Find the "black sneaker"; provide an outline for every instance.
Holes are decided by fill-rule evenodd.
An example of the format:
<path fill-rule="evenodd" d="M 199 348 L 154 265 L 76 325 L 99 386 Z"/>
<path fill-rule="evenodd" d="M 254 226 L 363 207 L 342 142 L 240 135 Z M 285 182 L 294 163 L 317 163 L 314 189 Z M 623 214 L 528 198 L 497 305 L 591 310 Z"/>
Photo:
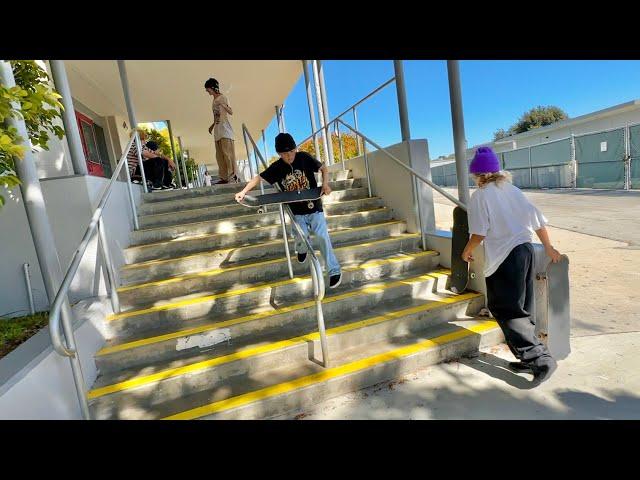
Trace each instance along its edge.
<path fill-rule="evenodd" d="M 307 253 L 298 253 L 297 256 L 298 263 L 303 264 L 306 262 L 307 257 Z"/>
<path fill-rule="evenodd" d="M 534 382 L 539 384 L 549 379 L 553 373 L 557 368 L 557 364 L 554 359 L 550 358 L 550 360 L 540 365 L 533 365 Z"/>
<path fill-rule="evenodd" d="M 338 287 L 341 283 L 342 278 L 342 274 L 341 273 L 339 274 L 330 276 L 329 288 L 333 289 L 334 288 Z"/>
<path fill-rule="evenodd" d="M 163 186 L 161 185 L 152 185 L 151 189 L 154 190 L 159 190 L 163 189 Z"/>
<path fill-rule="evenodd" d="M 221 179 L 214 183 L 214 185 L 222 184 L 226 184 L 229 183 L 227 180 Z"/>

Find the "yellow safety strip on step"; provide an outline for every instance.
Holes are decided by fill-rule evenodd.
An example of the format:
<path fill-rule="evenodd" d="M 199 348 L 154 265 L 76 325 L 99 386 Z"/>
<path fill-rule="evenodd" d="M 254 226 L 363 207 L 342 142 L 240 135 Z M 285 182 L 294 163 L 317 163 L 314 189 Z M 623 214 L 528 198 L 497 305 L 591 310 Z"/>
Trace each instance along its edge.
<path fill-rule="evenodd" d="M 227 218 L 186 223 L 175 225 L 170 225 L 151 227 L 134 231 L 133 233 L 154 231 L 163 229 L 183 227 L 204 224 L 210 224 L 213 222 L 228 222 L 232 220 L 245 220 L 249 217 L 260 217 L 266 215 L 276 215 L 277 211 L 269 212 L 261 214 L 254 213 L 245 215 L 241 215 Z M 346 214 L 331 215 L 327 215 L 327 217 L 338 218 L 345 216 L 363 214 L 361 213 L 375 212 L 388 209 L 386 206 L 382 206 L 350 213 Z"/>
<path fill-rule="evenodd" d="M 468 328 L 461 328 L 457 331 L 366 358 L 348 363 L 339 367 L 329 368 L 318 373 L 309 375 L 251 392 L 233 397 L 189 410 L 164 418 L 164 420 L 186 420 L 193 419 L 246 405 L 307 387 L 339 377 L 374 367 L 380 364 L 397 360 L 422 352 L 434 349 L 438 347 L 473 335 L 477 335 L 498 327 L 497 323 L 493 321 L 488 321 Z"/>
<path fill-rule="evenodd" d="M 136 377 L 126 381 L 91 390 L 88 394 L 89 399 L 95 398 L 112 393 L 158 382 L 173 377 L 196 372 L 234 361 L 248 358 L 312 341 L 320 340 L 320 335 L 316 332 L 256 347 L 252 347 L 227 355 L 203 361 L 180 367 L 168 369 L 154 374 Z M 328 336 L 334 335 L 368 327 L 405 316 L 431 310 L 453 304 L 460 303 L 482 296 L 476 293 L 469 293 L 454 297 L 450 297 L 405 309 L 390 312 L 382 315 L 332 328 L 326 331 Z"/>
<path fill-rule="evenodd" d="M 161 265 L 166 263 L 177 262 L 209 255 L 225 255 L 231 252 L 240 252 L 244 250 L 254 249 L 258 249 L 266 245 L 282 245 L 282 238 L 279 239 L 261 243 L 239 247 L 226 248 L 218 250 L 210 250 L 180 257 L 169 258 L 164 260 L 149 260 L 145 262 L 135 263 L 122 267 L 122 270 L 131 270 L 137 268 L 142 268 L 157 265 Z M 401 233 L 392 237 L 395 239 L 407 239 L 421 236 L 419 233 Z M 329 232 L 334 238 L 354 230 L 338 230 L 334 232 Z M 373 226 L 383 226 L 387 224 L 377 224 Z M 401 223 L 399 222 L 389 222 L 392 223 Z"/>
<path fill-rule="evenodd" d="M 175 225 L 171 225 L 151 227 L 134 231 L 133 233 L 145 232 L 163 229 L 190 226 L 201 224 L 209 224 L 215 221 L 230 221 L 230 219 L 224 218 L 226 219 L 211 220 L 195 222 L 186 223 Z M 245 220 L 249 217 L 260 217 L 264 215 L 273 215 L 279 212 L 275 211 L 262 214 L 255 213 L 251 213 L 244 215 L 239 215 L 231 218 L 235 219 Z"/>
<path fill-rule="evenodd" d="M 222 322 L 214 323 L 162 335 L 116 345 L 104 348 L 97 352 L 95 356 L 100 356 L 158 343 L 164 341 L 197 334 L 259 319 L 291 312 L 310 307 L 316 304 L 313 300 L 289 306 L 236 318 Z M 405 285 L 412 285 L 433 278 L 441 278 L 450 275 L 450 270 L 441 270 L 410 278 L 384 283 L 378 285 L 366 286 L 356 290 L 333 296 L 325 297 L 322 303 L 327 304 L 361 295 L 381 292 L 385 290 Z"/>
<path fill-rule="evenodd" d="M 118 314 L 113 314 L 106 317 L 106 321 L 111 321 L 159 311 L 163 311 L 192 305 L 207 301 L 239 295 L 263 289 L 268 289 L 295 283 L 303 282 L 310 279 L 310 276 L 305 276 L 268 283 L 261 283 L 245 288 L 230 290 L 222 293 L 209 295 L 151 307 L 145 309 L 128 311 Z M 402 262 L 408 259 L 414 258 L 419 258 L 423 256 L 433 256 L 438 254 L 434 251 L 424 251 L 415 253 L 405 253 L 389 258 L 382 260 L 377 260 L 354 266 L 344 267 L 342 272 L 349 271 L 356 271 L 392 263 Z"/>
<path fill-rule="evenodd" d="M 138 249 L 174 244 L 177 242 L 222 236 L 229 235 L 233 233 L 245 233 L 276 228 L 281 228 L 281 225 L 275 224 L 266 226 L 224 233 L 201 234 L 185 237 L 180 237 L 173 239 L 152 243 L 131 246 L 126 248 L 125 251 L 132 251 Z M 340 227 L 332 229 L 329 229 L 329 233 L 345 231 L 354 231 L 360 229 L 369 228 L 373 226 L 384 226 L 394 224 L 403 223 L 403 220 L 392 220 L 387 222 L 371 224 L 358 227 Z"/>
<path fill-rule="evenodd" d="M 287 261 L 286 257 L 281 258 L 231 267 L 217 268 L 210 270 L 195 273 L 191 273 L 146 283 L 134 284 L 118 288 L 117 291 L 120 293 L 141 288 L 157 286 L 163 286 L 193 279 L 216 276 L 225 273 L 234 271 L 283 263 Z M 395 242 L 408 237 L 393 236 L 371 242 L 354 245 L 343 246 L 334 248 L 334 250 L 347 250 L 351 249 L 372 247 L 386 243 Z M 419 234 L 412 234 L 415 236 L 419 236 Z"/>

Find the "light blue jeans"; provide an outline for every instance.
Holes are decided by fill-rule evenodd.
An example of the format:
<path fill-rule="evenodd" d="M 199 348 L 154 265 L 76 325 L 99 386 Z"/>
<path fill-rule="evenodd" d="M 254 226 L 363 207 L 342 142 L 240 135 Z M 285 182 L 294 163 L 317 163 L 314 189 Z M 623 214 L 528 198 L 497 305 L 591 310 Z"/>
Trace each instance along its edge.
<path fill-rule="evenodd" d="M 293 215 L 312 245 L 309 231 L 314 235 L 322 255 L 325 261 L 329 276 L 338 275 L 341 273 L 340 266 L 335 256 L 329 235 L 325 216 L 323 211 L 305 215 Z M 297 233 L 297 231 L 294 227 L 295 245 L 296 252 L 301 253 L 307 253 L 307 246 Z"/>

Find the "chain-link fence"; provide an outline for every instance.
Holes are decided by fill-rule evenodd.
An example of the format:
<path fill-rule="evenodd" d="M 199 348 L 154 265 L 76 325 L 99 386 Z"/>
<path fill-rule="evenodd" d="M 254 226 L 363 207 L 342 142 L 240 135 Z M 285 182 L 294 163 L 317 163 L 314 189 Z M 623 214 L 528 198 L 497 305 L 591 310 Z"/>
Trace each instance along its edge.
<path fill-rule="evenodd" d="M 577 173 L 576 186 L 582 188 L 625 189 L 625 128 L 618 129 L 594 133 L 575 137 L 575 151 L 577 166 Z"/>
<path fill-rule="evenodd" d="M 523 148 L 501 153 L 503 169 L 507 170 L 512 173 L 514 185 L 525 188 L 529 188 L 531 184 L 530 152 L 528 148 Z"/>
<path fill-rule="evenodd" d="M 456 165 L 455 163 L 456 162 L 437 166 L 431 168 L 432 181 L 440 186 L 453 187 L 457 187 L 457 180 Z M 474 184 L 470 177 L 467 176 L 469 186 L 473 186 Z"/>
<path fill-rule="evenodd" d="M 523 188 L 567 188 L 571 187 L 605 189 L 640 189 L 640 125 L 630 126 L 589 133 L 537 145 L 499 153 L 503 168 L 512 173 L 514 185 Z M 432 167 L 432 178 L 437 185 L 450 187 L 457 185 L 455 163 Z"/>
<path fill-rule="evenodd" d="M 629 180 L 630 188 L 636 189 L 640 189 L 640 125 L 634 125 L 629 127 L 629 157 L 630 155 L 629 164 Z"/>

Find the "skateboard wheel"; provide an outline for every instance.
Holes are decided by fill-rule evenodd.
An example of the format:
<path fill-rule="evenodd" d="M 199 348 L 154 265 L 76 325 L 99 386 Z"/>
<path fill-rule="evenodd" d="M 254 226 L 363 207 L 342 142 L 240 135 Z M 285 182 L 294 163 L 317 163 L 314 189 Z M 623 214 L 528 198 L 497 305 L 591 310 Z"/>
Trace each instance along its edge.
<path fill-rule="evenodd" d="M 262 208 L 258 208 L 257 212 L 258 214 L 262 214 L 264 213 L 264 209 Z"/>
<path fill-rule="evenodd" d="M 476 276 L 475 272 L 471 272 L 470 274 L 470 278 L 473 279 L 477 278 L 476 277 Z"/>

